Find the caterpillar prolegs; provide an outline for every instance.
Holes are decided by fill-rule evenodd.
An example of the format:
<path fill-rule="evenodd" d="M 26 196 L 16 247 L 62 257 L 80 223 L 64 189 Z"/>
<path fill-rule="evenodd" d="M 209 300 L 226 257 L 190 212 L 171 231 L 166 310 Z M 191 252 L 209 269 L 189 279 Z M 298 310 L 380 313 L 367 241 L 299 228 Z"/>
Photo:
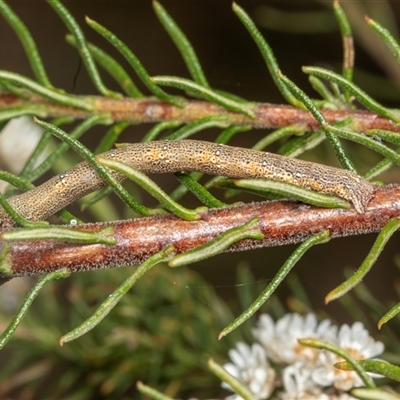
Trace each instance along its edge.
<path fill-rule="evenodd" d="M 374 191 L 373 185 L 365 179 L 350 171 L 297 159 L 290 158 L 271 153 L 195 140 L 181 140 L 179 141 L 158 141 L 130 144 L 101 154 L 102 157 L 113 158 L 129 165 L 145 173 L 170 173 L 180 171 L 197 171 L 212 175 L 218 175 L 230 178 L 263 178 L 292 184 L 326 194 L 335 195 L 351 202 L 358 214 L 364 212 Z M 9 199 L 10 205 L 25 218 L 33 221 L 45 219 L 83 196 L 103 187 L 105 183 L 88 162 L 84 161 L 65 172 L 52 178 L 38 187 Z M 0 226 L 11 226 L 15 224 L 6 212 L 0 206 Z M 120 180 L 124 179 L 123 175 L 112 172 Z"/>

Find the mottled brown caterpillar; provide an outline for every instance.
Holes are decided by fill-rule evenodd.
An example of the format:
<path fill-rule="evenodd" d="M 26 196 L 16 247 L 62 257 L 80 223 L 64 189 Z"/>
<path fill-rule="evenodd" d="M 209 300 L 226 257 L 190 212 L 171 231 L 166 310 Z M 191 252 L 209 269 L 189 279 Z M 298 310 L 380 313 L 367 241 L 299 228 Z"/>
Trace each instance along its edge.
<path fill-rule="evenodd" d="M 101 154 L 102 157 L 113 158 L 129 165 L 145 173 L 170 173 L 180 171 L 198 171 L 212 175 L 219 175 L 231 178 L 261 178 L 290 183 L 305 188 L 328 194 L 335 195 L 351 202 L 358 213 L 364 212 L 374 191 L 373 185 L 353 172 L 333 167 L 254 150 L 194 140 L 182 140 L 178 141 L 159 141 L 130 144 Z M 38 187 L 22 194 L 10 198 L 9 202 L 22 216 L 32 221 L 43 220 L 87 194 L 105 186 L 104 181 L 85 160 L 64 173 L 54 177 Z M 0 206 L 0 226 L 11 226 L 15 224 Z M 114 171 L 113 173 L 119 180 L 123 180 L 124 176 Z"/>

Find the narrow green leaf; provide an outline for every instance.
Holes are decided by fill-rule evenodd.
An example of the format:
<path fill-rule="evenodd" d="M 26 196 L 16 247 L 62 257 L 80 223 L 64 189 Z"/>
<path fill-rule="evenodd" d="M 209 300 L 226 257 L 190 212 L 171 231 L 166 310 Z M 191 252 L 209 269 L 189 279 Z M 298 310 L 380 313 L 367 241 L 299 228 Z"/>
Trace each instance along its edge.
<path fill-rule="evenodd" d="M 209 87 L 209 85 L 203 71 L 200 63 L 193 47 L 185 35 L 176 23 L 161 4 L 157 1 L 153 1 L 153 8 L 159 20 L 177 47 L 182 56 L 189 71 L 194 81 L 198 84 L 204 87 Z"/>
<path fill-rule="evenodd" d="M 107 151 L 112 148 L 118 138 L 125 129 L 131 125 L 131 124 L 125 121 L 121 121 L 112 125 L 110 128 L 102 138 L 100 142 L 97 146 L 94 152 L 96 154 L 101 153 Z"/>
<path fill-rule="evenodd" d="M 357 362 L 361 365 L 366 372 L 382 375 L 390 379 L 400 382 L 400 367 L 385 361 L 375 360 L 358 360 Z M 334 364 L 334 367 L 342 370 L 349 371 L 353 371 L 354 369 L 350 363 L 345 361 L 339 362 Z"/>
<path fill-rule="evenodd" d="M 173 129 L 177 128 L 182 125 L 182 122 L 178 121 L 165 121 L 157 124 L 151 129 L 150 129 L 142 139 L 142 142 L 146 142 L 155 140 L 162 131 L 169 129 Z"/>
<path fill-rule="evenodd" d="M 385 159 L 381 161 L 374 166 L 364 174 L 364 177 L 369 180 L 371 180 L 382 174 L 391 168 L 394 164 L 394 163 L 391 159 L 385 158 Z M 397 149 L 395 153 L 400 154 L 400 149 Z"/>
<path fill-rule="evenodd" d="M 231 139 L 236 135 L 239 133 L 243 133 L 251 130 L 253 128 L 250 126 L 242 126 L 244 125 L 239 126 L 235 125 L 230 125 L 232 126 L 229 126 L 220 133 L 217 137 L 215 141 L 217 143 L 224 144 L 228 144 Z"/>
<path fill-rule="evenodd" d="M 396 122 L 400 122 L 400 112 L 396 110 L 392 110 L 385 107 L 380 104 L 373 99 L 369 96 L 357 86 L 340 75 L 326 69 L 318 67 L 306 66 L 302 67 L 302 71 L 307 74 L 311 74 L 337 84 L 352 95 L 362 104 L 367 108 L 383 116 Z"/>
<path fill-rule="evenodd" d="M 25 179 L 8 172 L 4 171 L 0 171 L 0 180 L 6 181 L 7 182 L 11 184 L 17 188 L 23 190 L 29 190 L 35 187 L 32 183 Z"/>
<path fill-rule="evenodd" d="M 25 298 L 20 308 L 4 332 L 0 336 L 0 350 L 4 347 L 11 337 L 27 312 L 33 301 L 39 293 L 45 284 L 53 280 L 58 279 L 62 279 L 67 277 L 71 274 L 68 270 L 65 269 L 53 272 L 46 275 L 39 280 L 29 292 Z"/>
<path fill-rule="evenodd" d="M 353 73 L 355 53 L 354 48 L 354 43 L 350 24 L 346 15 L 338 0 L 335 0 L 333 4 L 333 9 L 340 28 L 342 38 L 343 46 L 343 63 L 342 74 L 345 79 L 352 82 Z M 350 99 L 350 93 L 346 91 L 346 97 L 349 102 Z"/>
<path fill-rule="evenodd" d="M 279 149 L 278 153 L 290 157 L 297 157 L 302 154 L 316 147 L 323 142 L 327 137 L 322 129 L 312 133 L 304 135 L 304 137 L 298 138 L 293 138 L 289 140 Z"/>
<path fill-rule="evenodd" d="M 82 225 L 83 223 L 83 221 L 82 221 L 72 214 L 66 210 L 65 209 L 57 212 L 56 214 L 62 223 L 69 225 Z"/>
<path fill-rule="evenodd" d="M 174 400 L 174 399 L 144 384 L 140 381 L 137 382 L 137 387 L 138 391 L 144 395 L 149 397 L 155 400 Z"/>
<path fill-rule="evenodd" d="M 0 12 L 13 29 L 18 36 L 23 46 L 34 74 L 38 82 L 49 89 L 55 89 L 50 82 L 46 72 L 36 44 L 32 36 L 26 26 L 22 21 L 4 1 L 0 1 Z"/>
<path fill-rule="evenodd" d="M 400 223 L 398 219 L 394 218 L 388 222 L 379 234 L 369 253 L 359 268 L 354 273 L 351 277 L 331 291 L 325 298 L 325 302 L 326 304 L 335 299 L 342 296 L 358 284 L 362 280 L 372 267 L 382 252 L 387 242 L 400 227 Z"/>
<path fill-rule="evenodd" d="M 240 381 L 232 375 L 227 372 L 222 366 L 216 363 L 213 359 L 208 359 L 208 365 L 209 369 L 222 381 L 226 383 L 234 390 L 237 395 L 246 400 L 255 400 L 257 399 L 251 392 L 248 387 L 247 387 Z"/>
<path fill-rule="evenodd" d="M 254 23 L 245 11 L 233 1 L 232 6 L 233 10 L 250 34 L 259 49 L 274 82 L 284 98 L 291 104 L 297 107 L 303 108 L 302 102 L 298 101 L 282 82 L 278 76 L 279 66 L 274 55 L 272 50 L 265 40 L 260 32 Z"/>
<path fill-rule="evenodd" d="M 271 132 L 253 146 L 252 147 L 253 149 L 261 151 L 273 143 L 287 136 L 296 135 L 302 135 L 305 131 L 305 126 L 301 125 L 291 125 Z"/>
<path fill-rule="evenodd" d="M 397 394 L 391 391 L 382 389 L 381 388 L 377 389 L 361 388 L 355 388 L 350 391 L 351 396 L 364 400 L 399 400 L 400 396 Z"/>
<path fill-rule="evenodd" d="M 365 19 L 369 27 L 373 29 L 381 38 L 391 51 L 397 62 L 400 66 L 400 46 L 396 39 L 394 37 L 388 30 L 372 19 L 366 16 Z"/>
<path fill-rule="evenodd" d="M 315 339 L 298 339 L 298 342 L 302 345 L 325 350 L 329 351 L 335 354 L 349 362 L 350 364 L 357 373 L 361 379 L 368 388 L 377 388 L 371 377 L 367 374 L 362 365 L 357 362 L 347 351 L 333 344 L 319 340 Z"/>
<path fill-rule="evenodd" d="M 341 101 L 342 96 L 338 97 L 331 93 L 325 84 L 318 78 L 314 76 L 310 75 L 309 77 L 309 81 L 312 87 L 324 100 L 320 102 L 319 101 L 315 101 L 316 105 L 321 108 L 325 106 L 329 106 L 331 104 L 337 107 L 341 106 L 343 102 Z"/>
<path fill-rule="evenodd" d="M 231 323 L 221 331 L 218 338 L 221 339 L 228 334 L 239 327 L 243 323 L 251 317 L 268 299 L 298 261 L 299 261 L 306 251 L 315 245 L 328 242 L 330 239 L 328 230 L 325 230 L 309 238 L 305 241 L 292 253 L 269 284 L 251 306 Z"/>
<path fill-rule="evenodd" d="M 139 77 L 147 88 L 157 97 L 161 100 L 165 101 L 174 105 L 181 108 L 181 101 L 177 98 L 168 94 L 161 89 L 151 81 L 149 75 L 144 67 L 137 57 L 134 54 L 119 38 L 104 27 L 90 18 L 86 17 L 86 21 L 88 25 L 112 44 L 126 59 Z"/>
<path fill-rule="evenodd" d="M 90 43 L 87 43 L 88 48 L 94 60 L 105 70 L 110 74 L 121 87 L 124 92 L 129 96 L 133 98 L 140 98 L 144 97 L 144 96 L 134 83 L 128 74 L 122 66 L 112 57 L 96 46 Z M 68 34 L 66 37 L 67 42 L 73 46 L 78 47 L 78 43 L 75 36 Z"/>
<path fill-rule="evenodd" d="M 372 129 L 366 131 L 365 134 L 374 139 L 375 138 L 379 138 L 390 143 L 397 144 L 395 145 L 400 145 L 400 137 L 398 133 L 396 132 L 380 129 Z"/>
<path fill-rule="evenodd" d="M 75 151 L 85 159 L 96 171 L 104 180 L 107 184 L 111 186 L 117 195 L 131 208 L 140 215 L 147 215 L 145 216 L 155 215 L 163 212 L 163 210 L 153 210 L 143 206 L 139 203 L 128 193 L 114 176 L 103 166 L 96 162 L 94 154 L 78 141 L 70 137 L 70 136 L 60 129 L 51 124 L 35 119 L 36 122 L 46 130 L 48 130 L 55 136 L 66 143 Z"/>
<path fill-rule="evenodd" d="M 217 208 L 229 205 L 221 201 L 216 198 L 206 189 L 188 174 L 183 172 L 178 172 L 174 174 L 177 179 L 195 196 L 207 207 L 212 208 Z"/>
<path fill-rule="evenodd" d="M 47 226 L 49 227 L 42 228 L 22 229 L 7 231 L 0 234 L 1 239 L 7 242 L 17 241 L 48 240 L 54 240 L 72 243 L 89 244 L 96 244 L 115 245 L 117 242 L 113 235 L 115 230 L 111 227 L 108 227 L 103 229 L 98 232 L 83 231 L 65 227 Z"/>
<path fill-rule="evenodd" d="M 24 106 L 8 107 L 0 110 L 0 122 L 5 122 L 11 119 L 22 116 L 27 115 L 31 115 L 38 116 L 42 118 L 47 118 L 48 112 L 43 106 L 39 105 L 22 105 Z"/>
<path fill-rule="evenodd" d="M 35 150 L 32 152 L 28 160 L 21 171 L 20 176 L 25 176 L 29 175 L 34 168 L 37 163 L 39 158 L 42 156 L 50 141 L 52 136 L 51 133 L 44 131 L 41 136 L 39 141 L 36 146 Z M 53 120 L 52 124 L 56 126 L 60 126 L 63 124 L 74 122 L 70 117 L 60 117 Z M 38 117 L 38 115 L 35 116 Z"/>
<path fill-rule="evenodd" d="M 400 311 L 400 303 L 398 303 L 390 309 L 378 322 L 378 329 L 381 329 L 382 326 L 396 316 Z"/>
<path fill-rule="evenodd" d="M 387 157 L 393 161 L 400 166 L 400 156 L 398 153 L 387 146 L 371 138 L 360 133 L 351 131 L 347 129 L 326 124 L 323 127 L 325 131 L 337 136 L 353 141 L 369 148 Z"/>
<path fill-rule="evenodd" d="M 196 220 L 200 218 L 201 212 L 206 211 L 203 207 L 195 210 L 191 210 L 184 207 L 174 201 L 153 181 L 144 174 L 136 169 L 122 162 L 108 158 L 96 157 L 96 160 L 99 164 L 117 171 L 138 184 L 155 198 L 171 212 L 183 219 L 190 220 Z"/>
<path fill-rule="evenodd" d="M 226 116 L 208 116 L 210 117 L 205 117 L 198 120 L 185 125 L 175 131 L 169 135 L 164 139 L 169 140 L 180 140 L 185 139 L 193 135 L 198 132 L 202 131 L 206 129 L 215 128 L 227 128 L 230 124 Z"/>
<path fill-rule="evenodd" d="M 264 238 L 264 236 L 258 227 L 259 219 L 260 218 L 256 217 L 246 223 L 237 227 L 230 229 L 206 243 L 193 249 L 180 254 L 174 257 L 168 264 L 171 267 L 178 267 L 199 261 L 210 257 L 220 253 L 236 242 L 243 239 L 255 239 L 260 240 Z"/>
<path fill-rule="evenodd" d="M 13 72 L 5 71 L 0 69 L 0 79 L 12 83 L 29 90 L 32 92 L 44 97 L 55 102 L 56 103 L 78 108 L 84 110 L 91 111 L 93 107 L 88 97 L 84 99 L 77 96 L 70 95 L 61 93 L 53 89 L 50 89 L 28 78 Z M 46 112 L 46 110 L 42 105 L 43 112 Z"/>
<path fill-rule="evenodd" d="M 9 204 L 4 195 L 0 193 L 0 205 L 12 219 L 12 220 L 16 222 L 19 226 L 28 228 L 29 227 L 33 228 L 36 227 L 41 227 L 48 226 L 48 222 L 42 221 L 32 222 L 22 217 L 19 213 L 15 211 L 11 205 Z"/>
<path fill-rule="evenodd" d="M 83 211 L 85 210 L 89 207 L 94 205 L 108 196 L 114 191 L 111 187 L 106 187 L 99 190 L 91 196 L 87 196 L 80 201 L 80 210 Z"/>
<path fill-rule="evenodd" d="M 10 246 L 6 243 L 0 243 L 0 282 L 3 282 L 4 279 L 9 277 L 11 278 L 13 274 L 12 261 L 12 257 L 10 253 Z"/>
<path fill-rule="evenodd" d="M 173 87 L 183 90 L 196 96 L 219 105 L 230 111 L 242 113 L 251 118 L 255 118 L 254 110 L 255 106 L 253 103 L 242 104 L 244 102 L 237 102 L 228 97 L 222 95 L 205 86 L 202 86 L 188 79 L 170 76 L 156 76 L 150 78 L 152 82 L 158 85 Z"/>
<path fill-rule="evenodd" d="M 267 195 L 271 193 L 290 198 L 294 198 L 308 204 L 328 208 L 340 208 L 349 209 L 352 207 L 348 202 L 333 196 L 322 194 L 290 184 L 276 181 L 259 179 L 241 179 L 239 180 L 234 180 L 234 184 L 238 187 L 252 190 L 253 192 L 262 195 L 264 191 Z"/>
<path fill-rule="evenodd" d="M 76 328 L 62 337 L 59 342 L 61 346 L 65 343 L 74 340 L 88 332 L 100 323 L 118 303 L 122 298 L 132 287 L 137 281 L 141 278 L 154 266 L 169 259 L 174 251 L 174 246 L 169 246 L 150 257 L 138 267 L 134 273 L 127 279 L 111 294 L 107 298 L 90 317 Z"/>
<path fill-rule="evenodd" d="M 41 176 L 46 172 L 50 170 L 54 163 L 64 154 L 68 151 L 69 147 L 68 143 L 61 143 L 43 162 L 34 169 L 29 172 L 21 173 L 21 176 L 30 181 L 34 180 Z M 92 127 L 98 124 L 106 124 L 110 122 L 107 115 L 95 115 L 88 118 L 78 125 L 69 135 L 70 138 L 77 140 Z M 52 126 L 56 125 L 50 124 Z"/>
<path fill-rule="evenodd" d="M 122 97 L 119 93 L 107 89 L 102 81 L 92 57 L 87 44 L 86 39 L 79 25 L 74 18 L 59 0 L 47 0 L 48 4 L 53 8 L 62 20 L 68 29 L 75 38 L 77 43 L 78 50 L 80 54 L 88 73 L 96 87 L 102 95 L 118 99 Z"/>
<path fill-rule="evenodd" d="M 337 137 L 330 132 L 324 129 L 328 124 L 325 118 L 322 114 L 317 108 L 312 101 L 306 94 L 290 80 L 285 76 L 279 72 L 278 73 L 279 77 L 282 81 L 297 99 L 303 103 L 307 109 L 311 112 L 314 117 L 324 130 L 326 134 L 326 136 L 335 152 L 338 159 L 344 168 L 348 169 L 351 171 L 356 172 L 354 165 L 346 154 L 342 145 Z"/>

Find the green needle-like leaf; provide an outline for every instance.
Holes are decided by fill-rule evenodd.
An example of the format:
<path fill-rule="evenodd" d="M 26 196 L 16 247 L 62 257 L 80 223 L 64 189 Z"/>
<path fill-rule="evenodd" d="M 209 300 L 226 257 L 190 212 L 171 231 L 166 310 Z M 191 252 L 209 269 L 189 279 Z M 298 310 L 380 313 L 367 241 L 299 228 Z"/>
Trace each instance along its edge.
<path fill-rule="evenodd" d="M 216 363 L 213 359 L 209 359 L 208 366 L 213 373 L 222 381 L 226 383 L 234 390 L 237 395 L 246 400 L 256 400 L 256 398 L 246 386 L 239 380 L 232 375 L 227 372 L 222 366 Z"/>
<path fill-rule="evenodd" d="M 359 388 L 355 388 L 351 390 L 350 395 L 358 399 L 365 400 L 400 400 L 400 396 L 392 391 L 381 389 Z"/>
<path fill-rule="evenodd" d="M 11 184 L 17 188 L 23 190 L 29 190 L 35 187 L 34 186 L 34 185 L 27 180 L 6 171 L 0 171 L 0 180 L 3 180 Z"/>
<path fill-rule="evenodd" d="M 378 329 L 381 329 L 382 326 L 397 315 L 400 311 L 400 302 L 399 302 L 388 311 L 378 322 Z"/>
<path fill-rule="evenodd" d="M 195 196 L 207 207 L 212 208 L 216 208 L 223 207 L 229 205 L 214 197 L 211 193 L 195 180 L 191 175 L 182 172 L 178 172 L 174 174 L 181 183 L 187 187 L 190 192 Z"/>
<path fill-rule="evenodd" d="M 72 243 L 91 244 L 99 244 L 112 245 L 116 244 L 116 240 L 113 236 L 114 230 L 111 226 L 103 229 L 98 232 L 91 232 L 78 230 L 70 228 L 49 226 L 45 228 L 21 229 L 17 230 L 7 231 L 0 234 L 0 238 L 6 242 L 31 240 L 54 240 Z"/>
<path fill-rule="evenodd" d="M 161 23 L 174 42 L 180 52 L 191 75 L 194 81 L 198 84 L 204 87 L 209 87 L 209 85 L 203 71 L 200 63 L 194 50 L 192 45 L 176 23 L 161 4 L 157 1 L 153 1 L 153 7 Z"/>
<path fill-rule="evenodd" d="M 44 161 L 33 170 L 21 173 L 21 176 L 30 181 L 34 180 L 41 176 L 50 169 L 59 158 L 68 151 L 69 147 L 68 143 L 61 143 Z M 79 138 L 91 128 L 96 125 L 101 124 L 106 124 L 110 122 L 107 115 L 95 115 L 88 118 L 81 123 L 69 134 L 69 138 L 77 140 Z M 51 124 L 53 126 L 57 125 Z M 46 132 L 43 134 L 46 135 Z"/>
<path fill-rule="evenodd" d="M 179 107 L 181 106 L 181 101 L 175 97 L 168 94 L 161 89 L 151 81 L 149 75 L 144 67 L 137 57 L 133 53 L 119 38 L 97 22 L 86 17 L 86 21 L 88 25 L 112 44 L 126 59 L 142 81 L 151 92 L 161 100 L 165 101 Z"/>
<path fill-rule="evenodd" d="M 48 88 L 39 84 L 32 80 L 19 74 L 7 71 L 0 70 L 0 79 L 5 81 L 10 82 L 48 99 L 56 103 L 78 108 L 90 111 L 92 110 L 92 104 L 88 98 L 84 99 L 76 96 L 64 94 L 57 91 L 53 89 Z M 44 111 L 46 110 L 44 107 Z"/>
<path fill-rule="evenodd" d="M 199 261 L 220 253 L 236 242 L 243 239 L 255 239 L 262 240 L 264 237 L 258 226 L 259 218 L 255 217 L 243 225 L 230 229 L 205 244 L 175 256 L 168 264 L 171 267 L 178 267 Z"/>
<path fill-rule="evenodd" d="M 148 216 L 165 212 L 162 210 L 152 210 L 140 204 L 128 193 L 114 176 L 104 167 L 96 162 L 94 154 L 87 149 L 86 147 L 76 140 L 70 137 L 70 136 L 60 129 L 51 124 L 35 119 L 36 122 L 45 129 L 50 131 L 55 136 L 66 143 L 75 151 L 85 159 L 96 171 L 104 180 L 107 184 L 111 186 L 117 195 L 131 208 L 140 215 L 144 215 Z"/>
<path fill-rule="evenodd" d="M 88 73 L 99 92 L 105 96 L 115 98 L 117 99 L 122 97 L 121 94 L 112 91 L 106 88 L 102 81 L 92 57 L 82 30 L 72 15 L 62 4 L 59 0 L 46 0 L 52 8 L 53 8 L 76 39 L 78 49 Z"/>
<path fill-rule="evenodd" d="M 278 72 L 279 77 L 282 81 L 297 99 L 302 102 L 305 106 L 312 114 L 317 121 L 325 131 L 327 137 L 339 160 L 343 167 L 352 171 L 356 172 L 353 164 L 345 152 L 342 145 L 337 137 L 330 132 L 325 130 L 324 127 L 328 124 L 325 118 L 305 92 L 298 87 L 290 80 L 285 76 Z"/>
<path fill-rule="evenodd" d="M 383 250 L 388 241 L 399 228 L 400 224 L 399 220 L 395 218 L 385 225 L 385 226 L 379 234 L 369 253 L 361 265 L 352 276 L 329 293 L 325 298 L 325 302 L 326 304 L 335 299 L 342 296 L 358 284 L 362 280 L 372 267 Z"/>
<path fill-rule="evenodd" d="M 273 143 L 287 136 L 304 134 L 306 128 L 302 125 L 292 125 L 285 127 L 272 132 L 271 132 L 253 146 L 252 147 L 253 149 L 261 151 Z"/>
<path fill-rule="evenodd" d="M 185 139 L 193 135 L 198 132 L 202 131 L 206 129 L 215 128 L 227 128 L 230 124 L 226 116 L 215 116 L 204 117 L 193 122 L 187 124 L 178 129 L 166 137 L 165 139 L 170 140 L 180 140 Z"/>
<path fill-rule="evenodd" d="M 326 69 L 318 67 L 305 66 L 301 68 L 303 72 L 325 79 L 329 81 L 337 84 L 352 95 L 361 103 L 366 107 L 380 115 L 381 115 L 396 122 L 400 122 L 400 112 L 396 110 L 392 110 L 385 107 L 380 104 L 374 100 L 358 87 L 353 83 L 349 81 L 342 76 Z"/>
<path fill-rule="evenodd" d="M 154 197 L 170 211 L 181 218 L 188 220 L 196 220 L 200 218 L 200 214 L 205 211 L 205 208 L 201 208 L 196 210 L 191 210 L 184 207 L 174 201 L 153 181 L 144 174 L 136 169 L 122 162 L 108 158 L 96 157 L 96 160 L 99 164 L 121 173 L 138 184 Z"/>
<path fill-rule="evenodd" d="M 100 142 L 97 146 L 94 152 L 96 154 L 101 153 L 107 151 L 112 148 L 116 141 L 126 128 L 130 126 L 130 123 L 124 121 L 113 124 L 111 127 L 107 132 L 102 138 Z"/>
<path fill-rule="evenodd" d="M 150 257 L 138 267 L 135 272 L 110 295 L 108 297 L 98 308 L 93 315 L 72 331 L 63 336 L 60 340 L 61 347 L 65 343 L 74 340 L 83 335 L 95 327 L 102 321 L 121 299 L 132 287 L 137 281 L 141 278 L 154 266 L 169 259 L 174 250 L 174 246 L 168 246 L 168 247 Z"/>
<path fill-rule="evenodd" d="M 47 110 L 41 105 L 37 105 L 31 104 L 33 105 L 27 105 L 12 107 L 5 108 L 0 111 L 0 122 L 4 122 L 17 117 L 25 115 L 32 115 L 37 116 L 42 118 L 46 118 L 48 114 Z"/>
<path fill-rule="evenodd" d="M 242 113 L 251 118 L 256 118 L 253 110 L 255 106 L 251 103 L 245 104 L 233 100 L 229 97 L 220 94 L 207 87 L 202 86 L 188 79 L 170 76 L 157 76 L 155 77 L 150 77 L 151 81 L 158 85 L 178 88 L 188 92 L 194 95 L 219 105 L 231 111 Z"/>
<path fill-rule="evenodd" d="M 357 373 L 362 380 L 365 385 L 369 388 L 377 388 L 373 381 L 371 377 L 367 374 L 362 365 L 357 362 L 347 351 L 333 344 L 325 342 L 320 340 L 314 339 L 299 339 L 298 342 L 303 345 L 319 349 L 327 350 L 335 354 L 344 359 L 349 363 Z"/>
<path fill-rule="evenodd" d="M 283 265 L 267 287 L 254 302 L 253 304 L 231 323 L 227 327 L 223 329 L 219 335 L 219 340 L 236 329 L 253 315 L 268 299 L 287 275 L 308 249 L 309 249 L 315 245 L 325 243 L 330 240 L 329 231 L 325 230 L 311 237 L 302 243 L 292 254 Z"/>
<path fill-rule="evenodd" d="M 351 131 L 347 129 L 326 124 L 323 128 L 325 132 L 329 132 L 334 135 L 353 141 L 371 149 L 375 151 L 380 154 L 384 155 L 397 164 L 400 165 L 400 156 L 398 153 L 387 146 L 369 137 L 359 133 Z"/>
<path fill-rule="evenodd" d="M 154 389 L 149 386 L 143 384 L 142 382 L 138 381 L 137 383 L 137 387 L 138 391 L 147 397 L 148 397 L 154 400 L 174 400 L 174 399 Z"/>
<path fill-rule="evenodd" d="M 94 60 L 115 79 L 127 95 L 133 98 L 140 98 L 144 97 L 144 96 L 137 87 L 123 67 L 112 57 L 96 46 L 88 42 L 88 48 Z M 69 34 L 66 37 L 67 42 L 76 47 L 78 47 L 78 43 L 75 36 Z"/>
<path fill-rule="evenodd" d="M 300 107 L 303 108 L 303 104 L 296 99 L 293 95 L 281 81 L 278 76 L 279 66 L 274 55 L 272 50 L 265 40 L 260 32 L 254 23 L 248 15 L 237 3 L 233 2 L 232 7 L 233 10 L 245 27 L 252 37 L 259 49 L 268 69 L 271 76 L 282 95 L 288 102 L 296 107 Z"/>
<path fill-rule="evenodd" d="M 366 372 L 382 375 L 390 379 L 400 382 L 400 367 L 385 361 L 371 360 L 358 360 L 358 364 L 360 364 Z M 343 370 L 348 371 L 352 371 L 354 370 L 351 364 L 345 361 L 342 362 L 334 363 L 334 367 Z"/>
<path fill-rule="evenodd" d="M 372 19 L 368 17 L 364 17 L 369 27 L 373 29 L 381 38 L 385 43 L 391 51 L 397 62 L 400 66 L 400 46 L 398 42 L 397 41 L 388 30 Z"/>
<path fill-rule="evenodd" d="M 165 121 L 157 124 L 151 129 L 150 129 L 142 139 L 142 142 L 146 142 L 155 140 L 162 131 L 169 129 L 173 129 L 177 128 L 183 124 L 179 121 Z"/>
<path fill-rule="evenodd" d="M 32 36 L 26 26 L 22 21 L 4 1 L 0 1 L 0 12 L 17 34 L 23 46 L 31 67 L 34 73 L 36 78 L 40 84 L 49 89 L 54 89 L 53 85 L 50 82 L 46 72 L 36 44 Z"/>
<path fill-rule="evenodd" d="M 0 351 L 9 340 L 28 311 L 33 301 L 39 293 L 45 284 L 53 280 L 58 279 L 66 278 L 70 275 L 69 271 L 65 269 L 53 272 L 46 275 L 39 280 L 30 291 L 25 298 L 21 307 L 16 314 L 5 331 L 0 336 Z"/>
<path fill-rule="evenodd" d="M 354 60 L 354 49 L 353 38 L 351 29 L 350 24 L 346 15 L 343 9 L 340 5 L 339 1 L 335 0 L 333 5 L 333 9 L 340 28 L 343 44 L 343 64 L 342 75 L 346 80 L 351 81 L 353 76 Z M 346 93 L 347 100 L 349 100 L 349 93 Z"/>
<path fill-rule="evenodd" d="M 264 191 L 266 195 L 271 193 L 290 198 L 294 198 L 303 202 L 317 206 L 329 208 L 339 208 L 350 209 L 351 207 L 349 203 L 341 199 L 331 196 L 319 193 L 290 184 L 268 180 L 252 179 L 242 179 L 240 180 L 234 180 L 234 185 L 240 188 L 249 189 L 253 192 L 262 195 Z"/>
<path fill-rule="evenodd" d="M 24 218 L 17 212 L 14 209 L 8 202 L 5 197 L 1 192 L 0 195 L 0 205 L 7 213 L 19 226 L 29 228 L 49 226 L 47 222 L 43 221 L 32 222 Z"/>

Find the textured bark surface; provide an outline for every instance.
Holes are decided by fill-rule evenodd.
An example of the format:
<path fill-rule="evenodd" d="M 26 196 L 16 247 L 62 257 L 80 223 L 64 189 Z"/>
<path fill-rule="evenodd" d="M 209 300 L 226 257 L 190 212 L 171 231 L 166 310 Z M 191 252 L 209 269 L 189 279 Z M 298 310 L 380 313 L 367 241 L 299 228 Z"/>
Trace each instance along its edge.
<path fill-rule="evenodd" d="M 227 251 L 242 251 L 257 248 L 283 245 L 301 242 L 317 232 L 328 229 L 332 238 L 378 232 L 391 218 L 400 217 L 400 185 L 387 185 L 376 189 L 366 212 L 359 215 L 355 210 L 326 209 L 310 206 L 294 201 L 278 201 L 254 203 L 221 209 L 211 210 L 203 214 L 199 221 L 186 221 L 173 216 L 148 217 L 109 223 L 88 224 L 75 228 L 87 231 L 97 231 L 112 225 L 117 244 L 113 246 L 101 245 L 80 245 L 49 240 L 43 241 L 9 242 L 10 251 L 3 261 L 3 271 L 9 270 L 10 275 L 2 277 L 9 278 L 19 276 L 43 274 L 66 267 L 73 272 L 83 270 L 134 265 L 140 263 L 166 246 L 172 244 L 178 253 L 194 248 L 205 243 L 229 229 L 245 223 L 255 216 L 260 217 L 259 228 L 266 237 L 262 240 L 243 240 L 230 247 Z M 7 244 L 0 242 L 1 250 Z"/>

